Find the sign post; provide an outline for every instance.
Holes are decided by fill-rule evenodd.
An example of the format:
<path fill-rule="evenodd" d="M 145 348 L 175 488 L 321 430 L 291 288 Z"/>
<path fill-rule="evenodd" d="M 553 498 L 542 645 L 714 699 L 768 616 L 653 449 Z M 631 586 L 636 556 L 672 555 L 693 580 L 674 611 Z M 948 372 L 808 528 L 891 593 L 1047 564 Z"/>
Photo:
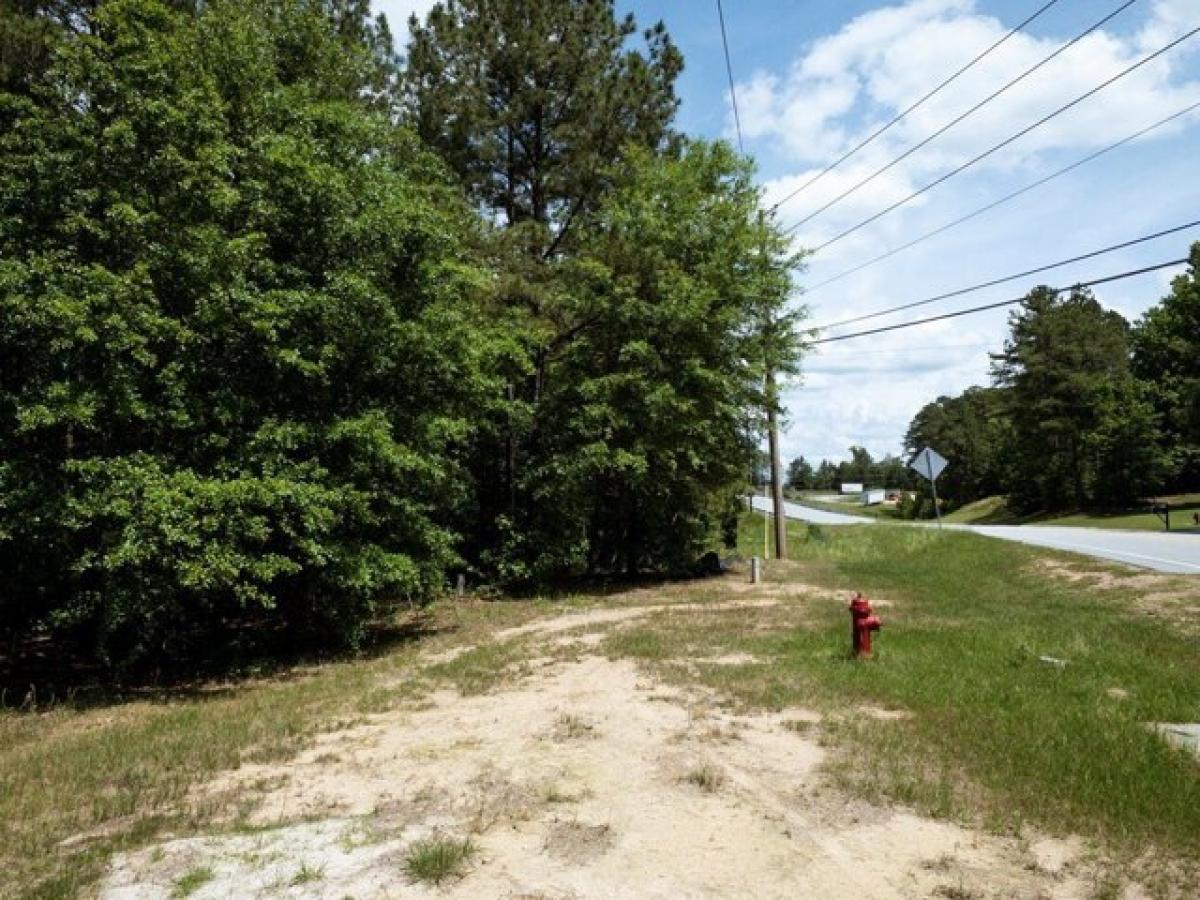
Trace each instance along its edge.
<path fill-rule="evenodd" d="M 948 464 L 946 459 L 930 448 L 926 447 L 917 454 L 909 464 L 910 468 L 917 472 L 931 483 L 936 517 L 940 528 L 942 524 L 936 488 L 936 479 Z"/>

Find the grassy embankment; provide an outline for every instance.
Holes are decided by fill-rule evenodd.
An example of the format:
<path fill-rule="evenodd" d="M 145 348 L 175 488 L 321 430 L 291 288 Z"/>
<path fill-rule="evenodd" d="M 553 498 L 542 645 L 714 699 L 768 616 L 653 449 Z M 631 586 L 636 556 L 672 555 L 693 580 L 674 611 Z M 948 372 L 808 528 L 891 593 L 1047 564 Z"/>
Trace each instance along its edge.
<path fill-rule="evenodd" d="M 686 614 L 655 613 L 609 636 L 603 651 L 633 658 L 670 681 L 702 680 L 737 705 L 753 708 L 807 707 L 823 713 L 820 738 L 834 748 L 830 773 L 837 784 L 876 801 L 899 801 L 931 813 L 1016 833 L 1030 825 L 1054 833 L 1077 833 L 1099 839 L 1117 862 L 1178 888 L 1200 872 L 1200 763 L 1163 743 L 1144 723 L 1200 720 L 1200 628 L 1169 610 L 1200 604 L 1200 581 L 1181 577 L 1099 585 L 1053 575 L 1038 561 L 1054 554 L 966 534 L 887 526 L 822 530 L 791 524 L 793 564 L 768 569 L 780 605 L 753 611 L 689 609 Z M 443 603 L 428 620 L 435 633 L 368 659 L 303 668 L 288 675 L 100 706 L 0 713 L 0 860 L 5 896 L 73 896 L 94 881 L 112 851 L 145 843 L 162 834 L 235 827 L 254 799 L 198 801 L 189 789 L 246 759 L 286 758 L 319 732 L 413 701 L 445 682 L 469 691 L 488 690 L 513 677 L 510 666 L 524 655 L 546 654 L 546 646 L 488 640 L 494 629 L 562 609 L 544 601 Z M 848 662 L 845 591 L 858 588 L 876 600 L 885 623 L 874 662 Z M 702 603 L 736 596 L 723 581 L 702 581 L 650 594 L 651 599 Z M 569 606 L 647 603 L 645 592 L 572 596 Z M 450 663 L 426 666 L 419 653 L 464 643 L 479 645 Z M 743 545 L 758 548 L 763 522 L 756 515 L 743 521 Z M 741 665 L 705 665 L 696 661 L 734 651 L 753 659 Z M 883 722 L 861 711 L 864 703 L 900 711 L 904 717 Z M 1088 562 L 1086 569 L 1112 578 L 1116 570 Z M 1068 661 L 1062 669 L 1039 661 L 1043 654 Z"/>
<path fill-rule="evenodd" d="M 1148 503 L 1133 509 L 1085 511 L 1063 514 L 1037 514 L 1029 516 L 1020 516 L 1008 509 L 1002 497 L 989 497 L 963 507 L 946 516 L 946 521 L 968 524 L 993 525 L 1020 524 L 1086 527 L 1116 529 L 1162 531 L 1164 527 L 1162 520 L 1150 510 Z M 1192 515 L 1200 512 L 1200 494 L 1186 494 L 1162 498 L 1171 505 L 1171 530 L 1180 531 L 1196 530 Z"/>

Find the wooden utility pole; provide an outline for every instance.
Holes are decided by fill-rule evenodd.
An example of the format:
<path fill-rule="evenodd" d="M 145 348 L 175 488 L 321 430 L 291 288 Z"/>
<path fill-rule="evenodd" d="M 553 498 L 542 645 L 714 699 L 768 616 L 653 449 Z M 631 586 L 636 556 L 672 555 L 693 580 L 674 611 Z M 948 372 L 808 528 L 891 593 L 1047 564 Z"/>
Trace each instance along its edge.
<path fill-rule="evenodd" d="M 774 324 L 769 313 L 764 319 L 764 332 L 766 359 L 765 389 L 771 474 L 771 485 L 774 519 L 775 559 L 786 559 L 786 520 L 784 505 L 777 412 L 777 387 L 774 368 L 771 363 L 771 339 L 773 335 Z M 765 213 L 760 209 L 758 213 L 758 228 L 765 233 Z M 760 258 L 763 266 L 767 266 L 767 247 L 764 240 Z"/>
<path fill-rule="evenodd" d="M 786 517 L 784 507 L 782 472 L 776 403 L 777 399 L 777 388 L 773 369 L 768 368 L 766 378 L 766 393 L 772 493 L 774 516 L 775 559 L 786 559 Z"/>

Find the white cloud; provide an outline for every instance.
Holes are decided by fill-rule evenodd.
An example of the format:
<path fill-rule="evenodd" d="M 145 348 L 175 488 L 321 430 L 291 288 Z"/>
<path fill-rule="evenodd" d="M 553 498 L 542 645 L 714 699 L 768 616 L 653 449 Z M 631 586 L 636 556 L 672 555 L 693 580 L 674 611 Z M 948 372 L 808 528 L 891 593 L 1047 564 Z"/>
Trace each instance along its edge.
<path fill-rule="evenodd" d="M 1139 36 L 1138 42 L 1141 49 L 1151 50 L 1168 42 L 1196 25 L 1200 18 L 1200 0 L 1160 0 L 1156 3 L 1150 19 Z"/>
<path fill-rule="evenodd" d="M 908 0 L 857 17 L 835 33 L 814 42 L 783 70 L 758 72 L 738 90 L 752 137 L 773 161 L 765 190 L 768 204 L 786 196 L 1008 31 L 1012 24 L 978 12 L 976 0 Z M 1083 252 L 1179 222 L 1190 210 L 1169 172 L 1147 172 L 1145 185 L 1128 184 L 1125 195 L 1101 189 L 1083 171 L 987 217 L 807 297 L 816 325 L 848 318 Z M 784 455 L 841 458 L 851 444 L 863 444 L 876 455 L 897 451 L 908 423 L 923 404 L 988 380 L 988 350 L 999 350 L 1007 333 L 1005 309 L 824 347 L 805 361 L 809 375 L 785 392 L 790 424 L 784 436 Z M 988 202 L 1003 193 L 1184 108 L 1199 97 L 1198 36 L 996 154 L 980 165 L 815 256 L 806 282 L 814 284 Z M 813 247 L 869 217 L 1067 103 L 1200 23 L 1200 0 L 1159 0 L 1136 7 L 1083 40 L 939 139 L 796 230 L 797 245 Z M 781 208 L 781 222 L 798 222 L 1044 58 L 1113 7 L 1084 3 L 1057 37 L 1019 34 L 895 127 Z M 1176 252 L 1165 245 L 1145 248 L 1152 259 L 1115 256 L 859 326 L 889 324 L 1020 295 L 1039 280 L 1060 284 L 1150 263 Z M 1103 289 L 1100 298 L 1132 319 L 1158 295 L 1165 276 L 1149 276 Z M 1185 130 L 1179 124 L 1155 133 L 1157 139 Z"/>
<path fill-rule="evenodd" d="M 914 0 L 859 16 L 833 36 L 819 40 L 781 77 L 761 72 L 739 90 L 749 101 L 752 135 L 770 140 L 784 155 L 805 167 L 767 186 L 770 194 L 781 197 L 919 98 L 937 82 L 1005 34 L 1009 26 L 992 17 L 974 13 L 971 0 Z M 810 246 L 902 197 L 1085 93 L 1200 21 L 1200 0 L 1160 0 L 1145 27 L 1126 39 L 1100 30 L 1084 39 L 925 148 L 820 217 L 820 229 L 801 231 L 801 243 Z M 1132 125 L 1149 124 L 1194 100 L 1200 85 L 1177 78 L 1178 56 L 1200 47 L 1200 36 L 1169 55 L 1148 64 L 986 160 L 979 170 L 1004 170 L 1034 164 L 1040 154 L 1063 149 L 1092 149 L 1126 136 Z M 787 205 L 785 219 L 814 210 L 930 134 L 1063 45 L 1065 40 L 1019 34 L 848 162 Z"/>

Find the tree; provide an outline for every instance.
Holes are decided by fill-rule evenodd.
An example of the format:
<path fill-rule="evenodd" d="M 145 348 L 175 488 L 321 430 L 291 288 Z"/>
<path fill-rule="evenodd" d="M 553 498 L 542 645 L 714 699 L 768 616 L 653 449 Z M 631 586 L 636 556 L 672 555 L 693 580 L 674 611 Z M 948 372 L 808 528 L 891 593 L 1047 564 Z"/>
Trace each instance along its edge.
<path fill-rule="evenodd" d="M 875 474 L 872 479 L 873 483 L 883 488 L 901 488 L 910 483 L 909 472 L 905 460 L 893 454 L 888 454 L 876 463 Z"/>
<path fill-rule="evenodd" d="M 1009 501 L 1022 510 L 1083 507 L 1089 502 L 1088 485 L 1091 472 L 1086 450 L 1088 433 L 1098 425 L 1100 402 L 1112 385 L 1122 384 L 1130 377 L 1128 325 L 1118 313 L 1104 310 L 1089 291 L 1077 290 L 1064 297 L 1045 287 L 1032 291 L 1009 319 L 1011 333 L 1002 352 L 993 357 L 993 378 L 997 386 L 1006 388 L 1007 414 L 1013 429 L 1014 468 Z"/>
<path fill-rule="evenodd" d="M 1001 389 L 973 387 L 954 397 L 943 396 L 922 408 L 914 417 L 905 436 L 905 449 L 910 458 L 925 447 L 932 447 L 951 462 L 938 479 L 938 496 L 952 508 L 1001 492 L 1004 485 L 1005 452 L 1008 440 L 1007 402 Z"/>
<path fill-rule="evenodd" d="M 636 40 L 636 21 L 615 16 L 613 0 L 445 0 L 421 23 L 414 18 L 404 93 L 407 114 L 424 140 L 439 152 L 487 218 L 499 227 L 487 246 L 498 273 L 490 310 L 515 336 L 505 367 L 512 402 L 484 427 L 495 443 L 480 447 L 473 464 L 477 484 L 490 485 L 471 545 L 480 567 L 506 580 L 576 571 L 675 566 L 696 549 L 716 494 L 732 489 L 724 458 L 743 476 L 752 447 L 747 402 L 762 404 L 761 392 L 746 394 L 748 376 L 764 378 L 764 361 L 771 357 L 786 374 L 794 336 L 790 317 L 776 319 L 791 268 L 773 228 L 753 223 L 757 199 L 746 170 L 726 149 L 686 143 L 672 131 L 682 59 L 660 22 Z"/>
<path fill-rule="evenodd" d="M 41 82 L 49 66 L 55 48 L 65 34 L 85 29 L 96 6 L 96 0 L 7 0 L 0 8 L 0 91 L 15 95 L 29 95 Z"/>
<path fill-rule="evenodd" d="M 423 26 L 414 17 L 405 82 L 407 105 L 419 134 L 459 174 L 473 199 L 510 227 L 532 222 L 528 242 L 545 255 L 561 245 L 576 218 L 593 210 L 610 185 L 607 173 L 627 145 L 659 149 L 667 137 L 678 104 L 673 85 L 683 62 L 661 22 L 645 32 L 645 54 L 629 48 L 637 27 L 632 15 L 616 20 L 612 0 L 446 0 L 435 5 Z"/>
<path fill-rule="evenodd" d="M 1173 280 L 1170 293 L 1156 306 L 1147 312 L 1134 328 L 1132 336 L 1134 373 L 1149 387 L 1150 398 L 1159 414 L 1161 430 L 1155 439 L 1164 444 L 1170 456 L 1169 466 L 1172 485 L 1178 490 L 1200 490 L 1200 282 L 1196 279 L 1200 266 L 1200 242 L 1192 246 L 1189 272 Z"/>
<path fill-rule="evenodd" d="M 760 224 L 751 169 L 724 144 L 688 142 L 678 157 L 662 157 L 631 147 L 613 181 L 618 186 L 588 221 L 582 253 L 567 272 L 577 320 L 588 323 L 559 353 L 545 389 L 523 490 L 541 499 L 515 530 L 537 550 L 530 558 L 534 571 L 678 569 L 692 562 L 710 539 L 730 495 L 741 487 L 755 457 L 753 409 L 762 409 L 765 357 L 758 325 L 768 316 L 795 340 L 794 316 L 783 312 L 796 259 L 787 254 L 788 240 L 770 223 Z"/>
<path fill-rule="evenodd" d="M 862 484 L 866 487 L 872 480 L 875 464 L 870 453 L 865 447 L 855 445 L 849 449 L 850 459 L 840 464 L 838 471 L 838 481 Z"/>
<path fill-rule="evenodd" d="M 808 490 L 814 488 L 814 479 L 815 473 L 813 467 L 804 457 L 800 456 L 792 460 L 789 464 L 786 485 L 790 490 L 799 491 Z"/>
<path fill-rule="evenodd" d="M 119 665 L 277 639 L 353 644 L 382 602 L 432 597 L 456 560 L 453 518 L 470 501 L 461 464 L 473 434 L 471 415 L 501 388 L 488 377 L 489 331 L 474 318 L 474 297 L 484 279 L 463 248 L 471 243 L 472 218 L 438 163 L 380 113 L 360 90 L 377 72 L 373 49 L 340 35 L 326 5 L 302 0 L 221 0 L 186 11 L 156 0 L 107 0 L 94 15 L 93 27 L 62 42 L 35 102 L 7 103 L 10 127 L 0 130 L 0 463 L 0 569 L 7 573 L 0 624 L 10 638 L 41 631 L 73 637 L 95 658 Z"/>
<path fill-rule="evenodd" d="M 822 460 L 818 467 L 814 476 L 814 488 L 821 490 L 836 490 L 838 486 L 838 469 L 837 465 L 828 460 Z"/>
<path fill-rule="evenodd" d="M 1089 493 L 1092 500 L 1098 504 L 1115 508 L 1125 506 L 1155 492 L 1161 487 L 1168 470 L 1168 454 L 1162 447 L 1158 415 L 1149 399 L 1150 390 L 1147 385 L 1131 377 L 1108 386 L 1099 399 L 1096 424 L 1087 437 L 1087 447 L 1090 458 L 1091 483 Z"/>

